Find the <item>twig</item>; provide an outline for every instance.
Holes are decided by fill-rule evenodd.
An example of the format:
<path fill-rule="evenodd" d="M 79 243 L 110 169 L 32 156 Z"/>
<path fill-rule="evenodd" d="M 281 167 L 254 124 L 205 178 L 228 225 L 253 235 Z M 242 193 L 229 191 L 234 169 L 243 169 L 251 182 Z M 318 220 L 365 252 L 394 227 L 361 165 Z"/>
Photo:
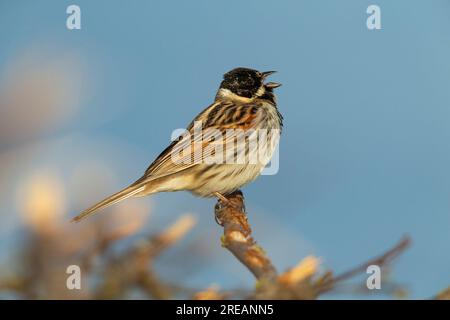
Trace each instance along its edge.
<path fill-rule="evenodd" d="M 410 246 L 411 240 L 409 236 L 404 236 L 395 246 L 380 256 L 374 258 L 364 263 L 341 274 L 335 277 L 329 277 L 326 281 L 322 282 L 318 291 L 322 293 L 329 290 L 333 287 L 339 282 L 346 280 L 366 271 L 369 266 L 372 265 L 382 266 L 387 264 L 390 262 L 402 253 Z"/>
<path fill-rule="evenodd" d="M 222 239 L 222 245 L 226 248 L 243 264 L 247 267 L 258 280 L 275 280 L 277 276 L 277 272 L 274 266 L 261 247 L 257 245 L 251 234 L 251 230 L 245 211 L 244 198 L 242 192 L 239 190 L 227 196 L 228 203 L 224 203 L 219 200 L 215 207 L 215 216 L 216 220 L 224 229 L 224 233 Z"/>
<path fill-rule="evenodd" d="M 153 258 L 156 256 L 167 248 L 178 242 L 182 238 L 194 227 L 198 220 L 191 214 L 186 214 L 181 217 L 174 223 L 163 231 L 156 235 L 149 238 L 150 243 L 152 243 L 151 249 Z"/>

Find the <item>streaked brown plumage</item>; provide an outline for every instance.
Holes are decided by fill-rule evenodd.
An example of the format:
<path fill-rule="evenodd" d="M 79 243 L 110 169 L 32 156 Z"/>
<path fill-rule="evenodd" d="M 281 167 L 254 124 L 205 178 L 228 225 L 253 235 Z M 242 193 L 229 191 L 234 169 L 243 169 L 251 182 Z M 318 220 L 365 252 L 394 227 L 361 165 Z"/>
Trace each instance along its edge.
<path fill-rule="evenodd" d="M 133 196 L 142 196 L 161 192 L 186 190 L 203 197 L 217 196 L 221 197 L 238 189 L 255 179 L 269 161 L 278 142 L 278 138 L 282 127 L 282 117 L 277 108 L 273 89 L 281 85 L 273 82 L 264 83 L 264 79 L 274 71 L 262 72 L 246 68 L 236 68 L 225 74 L 214 102 L 197 116 L 188 127 L 185 135 L 174 141 L 164 150 L 148 168 L 142 177 L 128 187 L 114 194 L 76 216 L 73 220 L 77 222 L 101 209 Z M 253 138 L 257 139 L 258 147 L 262 147 L 262 158 L 255 162 L 250 160 L 256 151 L 249 146 Z M 267 139 L 257 138 L 257 134 L 264 131 L 270 131 Z M 224 162 L 210 160 L 216 156 L 220 159 L 219 155 L 223 158 Z M 201 124 L 201 133 L 197 134 L 198 124 Z"/>

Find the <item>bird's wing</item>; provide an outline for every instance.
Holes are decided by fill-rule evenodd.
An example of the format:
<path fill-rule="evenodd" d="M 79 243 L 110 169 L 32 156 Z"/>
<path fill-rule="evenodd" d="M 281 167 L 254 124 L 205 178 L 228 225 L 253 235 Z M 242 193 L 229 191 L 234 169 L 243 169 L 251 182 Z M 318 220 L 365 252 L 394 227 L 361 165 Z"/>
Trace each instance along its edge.
<path fill-rule="evenodd" d="M 257 113 L 257 105 L 242 105 L 226 102 L 216 102 L 200 113 L 188 127 L 186 136 L 181 139 L 172 142 L 157 158 L 149 167 L 143 176 L 128 187 L 108 197 L 91 207 L 85 210 L 73 219 L 73 221 L 79 221 L 95 213 L 99 210 L 137 194 L 144 190 L 147 183 L 153 180 L 179 173 L 192 167 L 204 160 L 205 153 L 201 151 L 208 147 L 214 148 L 216 144 L 221 147 L 232 139 L 233 143 L 236 136 L 227 136 L 223 133 L 228 129 L 242 129 L 242 131 L 251 128 Z M 202 130 L 201 134 L 195 134 L 195 121 L 201 121 L 202 125 Z M 200 149 L 200 154 L 196 157 L 195 152 L 191 152 L 196 144 Z M 184 150 L 186 153 L 174 160 L 172 155 L 176 155 Z M 220 132 L 224 138 L 216 139 L 214 133 Z M 216 130 L 206 130 L 204 129 L 218 129 Z"/>
<path fill-rule="evenodd" d="M 218 144 L 224 145 L 232 140 L 233 142 L 235 137 L 226 135 L 226 129 L 240 129 L 245 132 L 247 130 L 253 128 L 255 120 L 258 115 L 258 110 L 259 104 L 245 104 L 228 101 L 216 101 L 197 116 L 188 127 L 186 133 L 170 144 L 156 159 L 148 168 L 145 172 L 144 176 L 137 181 L 147 180 L 178 173 L 190 168 L 203 161 L 205 154 L 201 151 L 208 147 L 214 147 Z M 218 132 L 222 135 L 222 139 L 215 139 Z M 195 151 L 200 149 L 200 153 Z M 200 127 L 201 131 L 197 132 Z"/>

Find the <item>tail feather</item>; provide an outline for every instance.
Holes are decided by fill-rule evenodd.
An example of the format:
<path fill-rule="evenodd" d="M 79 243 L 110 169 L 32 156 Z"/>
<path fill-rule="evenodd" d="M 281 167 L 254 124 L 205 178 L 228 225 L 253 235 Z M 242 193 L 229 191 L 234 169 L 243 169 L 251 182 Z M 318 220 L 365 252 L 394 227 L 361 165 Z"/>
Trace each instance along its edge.
<path fill-rule="evenodd" d="M 87 209 L 82 212 L 78 215 L 72 219 L 72 222 L 78 222 L 85 218 L 94 214 L 99 210 L 119 202 L 133 196 L 137 194 L 145 189 L 145 182 L 138 182 L 133 184 L 126 188 L 108 197 L 98 203 Z"/>

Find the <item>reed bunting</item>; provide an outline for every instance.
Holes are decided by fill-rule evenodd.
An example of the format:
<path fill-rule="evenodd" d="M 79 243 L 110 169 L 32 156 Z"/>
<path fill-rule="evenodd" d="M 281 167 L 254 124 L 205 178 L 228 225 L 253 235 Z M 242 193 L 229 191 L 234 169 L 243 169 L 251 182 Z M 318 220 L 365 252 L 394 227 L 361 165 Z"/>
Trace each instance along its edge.
<path fill-rule="evenodd" d="M 215 97 L 215 101 L 198 115 L 187 128 L 185 133 L 167 147 L 146 170 L 143 176 L 126 188 L 110 196 L 79 214 L 72 221 L 79 221 L 106 207 L 133 196 L 143 196 L 161 192 L 187 190 L 201 197 L 218 197 L 221 201 L 226 202 L 226 195 L 237 190 L 257 177 L 270 160 L 278 142 L 283 119 L 277 108 L 275 96 L 273 90 L 281 85 L 277 83 L 264 81 L 275 71 L 261 72 L 246 68 L 236 68 L 225 74 Z"/>

